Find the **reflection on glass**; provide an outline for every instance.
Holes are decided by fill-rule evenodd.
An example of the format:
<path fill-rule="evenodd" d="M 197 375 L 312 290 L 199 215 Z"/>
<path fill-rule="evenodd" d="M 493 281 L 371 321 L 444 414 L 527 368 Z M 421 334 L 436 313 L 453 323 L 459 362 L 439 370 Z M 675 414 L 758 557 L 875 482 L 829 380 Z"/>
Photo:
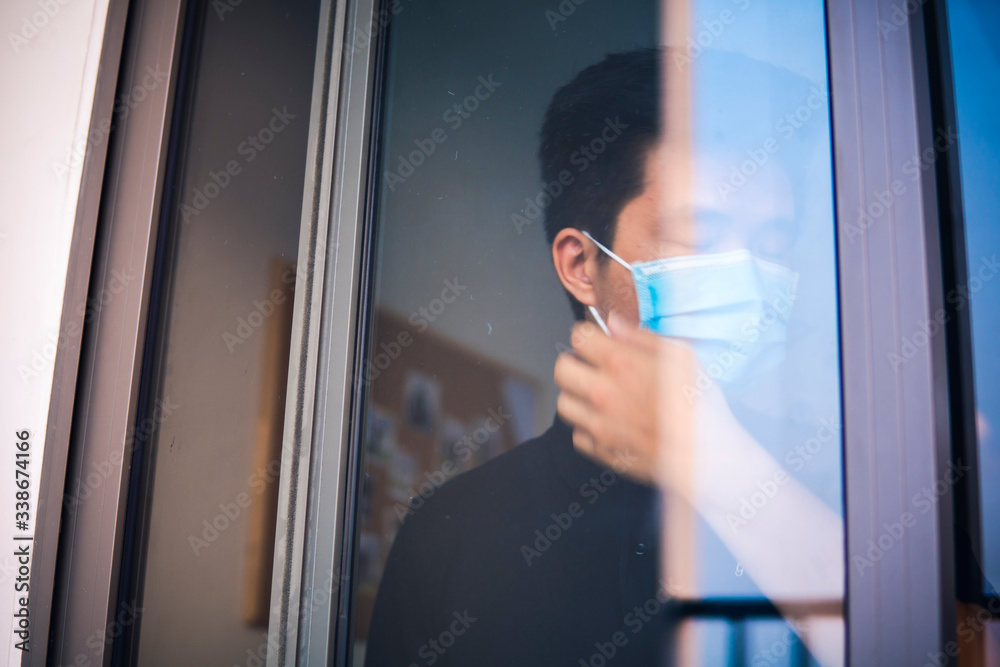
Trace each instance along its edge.
<path fill-rule="evenodd" d="M 664 46 L 655 28 L 678 13 L 646 2 L 580 6 L 564 14 L 517 2 L 470 12 L 463 3 L 404 7 L 393 19 L 388 55 L 375 258 L 375 306 L 364 369 L 365 422 L 352 610 L 355 664 L 502 665 L 843 664 L 843 547 L 838 337 L 828 107 L 822 2 L 696 2 L 688 46 Z"/>

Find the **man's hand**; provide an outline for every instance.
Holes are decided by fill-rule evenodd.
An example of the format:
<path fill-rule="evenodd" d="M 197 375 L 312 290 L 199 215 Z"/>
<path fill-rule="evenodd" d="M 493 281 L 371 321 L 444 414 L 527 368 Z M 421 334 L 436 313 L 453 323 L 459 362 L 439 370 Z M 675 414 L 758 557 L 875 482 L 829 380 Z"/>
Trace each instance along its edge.
<path fill-rule="evenodd" d="M 764 593 L 788 616 L 784 602 L 803 599 L 838 600 L 844 596 L 843 520 L 786 471 L 735 419 L 716 383 L 695 389 L 693 382 L 699 361 L 689 347 L 638 329 L 613 316 L 609 320 L 610 338 L 590 322 L 576 325 L 571 336 L 574 354 L 562 354 L 555 365 L 555 380 L 561 391 L 557 405 L 558 414 L 572 426 L 576 450 L 643 483 L 656 484 L 672 498 L 684 501 L 664 507 L 691 508 L 703 518 Z M 843 624 L 837 617 L 813 616 L 803 640 L 822 665 L 843 665 Z M 785 474 L 782 490 L 769 499 L 766 510 L 736 529 L 730 522 L 747 498 L 759 490 L 758 481 L 776 479 L 779 473 Z M 674 552 L 700 556 L 688 533 L 670 534 L 670 519 L 665 517 L 665 544 L 674 544 Z M 667 550 L 661 552 L 661 575 L 674 581 Z M 698 591 L 691 574 L 682 569 L 683 590 Z M 689 516 L 692 510 L 684 508 L 677 516 Z"/>
<path fill-rule="evenodd" d="M 574 326 L 571 338 L 574 354 L 561 354 L 555 365 L 555 380 L 561 391 L 557 405 L 558 414 L 573 427 L 573 442 L 577 450 L 604 465 L 620 470 L 633 479 L 651 484 L 658 478 L 663 409 L 660 389 L 663 363 L 676 370 L 688 368 L 690 353 L 687 348 L 625 323 L 613 314 L 609 319 L 610 338 L 588 321 Z M 669 373 L 665 379 L 670 380 L 676 373 Z M 665 395 L 676 394 L 668 390 Z"/>

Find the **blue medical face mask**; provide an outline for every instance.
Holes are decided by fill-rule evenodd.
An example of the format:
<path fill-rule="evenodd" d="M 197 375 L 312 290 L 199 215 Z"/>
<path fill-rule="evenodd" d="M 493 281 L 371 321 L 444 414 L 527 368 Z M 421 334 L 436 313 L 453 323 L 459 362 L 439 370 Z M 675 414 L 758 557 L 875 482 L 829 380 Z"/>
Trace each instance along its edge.
<path fill-rule="evenodd" d="M 632 273 L 639 308 L 640 326 L 662 336 L 680 339 L 692 347 L 705 371 L 714 380 L 731 386 L 744 387 L 759 379 L 783 361 L 789 315 L 796 296 L 798 274 L 782 266 L 756 258 L 746 249 L 723 253 L 690 255 L 629 264 L 586 232 L 582 232 L 600 248 Z M 590 307 L 591 313 L 607 334 L 608 329 L 596 308 Z"/>

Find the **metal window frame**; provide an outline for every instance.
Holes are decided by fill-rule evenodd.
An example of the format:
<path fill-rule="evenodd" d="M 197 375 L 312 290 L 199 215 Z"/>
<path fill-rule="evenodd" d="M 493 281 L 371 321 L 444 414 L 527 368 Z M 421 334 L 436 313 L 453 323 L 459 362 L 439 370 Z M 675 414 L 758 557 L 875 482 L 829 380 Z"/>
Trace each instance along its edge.
<path fill-rule="evenodd" d="M 150 66 L 166 74 L 168 82 L 133 110 L 114 132 L 103 187 L 91 285 L 104 285 L 104 276 L 116 267 L 130 266 L 136 275 L 124 297 L 100 311 L 85 333 L 66 478 L 47 483 L 55 518 L 63 521 L 51 533 L 51 568 L 55 573 L 51 630 L 36 629 L 32 651 L 25 655 L 25 665 L 74 664 L 80 655 L 108 666 L 115 659 L 108 643 L 99 657 L 91 644 L 117 638 L 108 634 L 116 619 L 123 551 L 134 546 L 123 544 L 132 452 L 129 432 L 142 408 L 140 385 L 155 276 L 154 270 L 164 197 L 170 137 L 173 128 L 189 2 L 185 0 L 139 0 L 119 3 L 122 34 L 128 29 L 120 67 L 108 66 L 108 114 L 116 86 L 130 90 Z M 320 337 L 324 285 L 351 267 L 345 252 L 350 232 L 328 234 L 330 210 L 355 196 L 339 197 L 347 179 L 334 183 L 334 168 L 353 148 L 337 130 L 342 91 L 339 85 L 339 69 L 363 66 L 365 48 L 342 64 L 346 3 L 324 0 L 321 5 L 294 310 L 288 396 L 283 444 L 273 586 L 275 601 L 269 629 L 269 663 L 290 664 L 296 661 L 304 545 L 315 536 L 305 533 L 305 500 L 310 481 L 313 421 L 319 355 L 337 338 Z M 118 460 L 90 497 L 72 512 L 62 510 L 63 490 L 78 488 L 90 470 Z M 366 128 L 354 131 L 354 154 L 364 156 Z M 32 575 L 45 582 L 45 569 L 38 567 Z M 324 318 L 324 331 L 331 329 L 329 314 Z"/>
<path fill-rule="evenodd" d="M 934 169 L 918 172 L 915 181 L 905 169 L 906 162 L 934 145 L 925 24 L 921 11 L 905 12 L 913 4 L 894 0 L 831 0 L 827 5 L 835 168 L 842 360 L 847 547 L 848 653 L 850 664 L 924 664 L 929 654 L 938 654 L 955 635 L 955 587 L 952 494 L 948 489 L 925 515 L 914 512 L 913 497 L 945 477 L 951 457 L 945 336 L 929 336 L 928 342 L 894 369 L 888 355 L 902 355 L 901 343 L 944 306 L 937 194 Z M 916 522 L 864 572 L 854 562 L 885 534 L 884 524 L 898 522 L 905 512 L 916 513 Z M 865 210 L 898 179 L 906 186 L 881 215 L 866 219 L 859 239 L 859 211 Z"/>
<path fill-rule="evenodd" d="M 156 280 L 155 269 L 162 208 L 170 204 L 165 189 L 183 46 L 191 4 L 188 0 L 126 0 L 111 2 L 93 123 L 112 116 L 115 91 L 132 89 L 151 68 L 163 73 L 166 81 L 114 124 L 104 169 L 103 155 L 88 154 L 80 210 L 90 214 L 89 226 L 79 224 L 74 241 L 76 268 L 71 267 L 64 312 L 83 304 L 87 289 L 100 291 L 113 269 L 130 268 L 135 276 L 123 293 L 97 312 L 83 333 L 78 374 L 67 375 L 55 387 L 73 401 L 54 402 L 50 422 L 73 425 L 73 434 L 54 430 L 69 442 L 61 447 L 47 446 L 42 476 L 36 552 L 31 584 L 32 647 L 23 657 L 23 665 L 76 664 L 81 656 L 91 664 L 111 664 L 115 658 L 111 646 L 134 616 L 116 626 L 124 549 L 126 510 L 133 450 L 130 433 L 142 408 L 141 376 Z M 367 49 L 358 49 L 353 58 L 342 59 L 347 2 L 322 0 L 305 185 L 289 375 L 290 392 L 286 408 L 273 591 L 275 601 L 269 632 L 269 663 L 292 664 L 296 659 L 304 545 L 317 536 L 305 533 L 305 500 L 310 481 L 314 406 L 318 389 L 325 400 L 326 374 L 317 385 L 319 355 L 337 340 L 334 324 L 353 320 L 323 307 L 325 284 L 354 279 L 348 248 L 351 226 L 330 227 L 331 210 L 337 210 L 337 220 L 356 198 L 347 179 L 334 180 L 335 167 L 366 155 L 365 126 L 345 134 L 338 120 L 342 103 L 357 111 L 357 103 L 339 87 L 340 70 L 367 66 Z M 102 471 L 102 480 L 70 511 L 63 504 L 94 470 Z M 345 347 L 353 347 L 353 336 L 341 334 Z M 325 335 L 320 346 L 320 317 Z"/>
<path fill-rule="evenodd" d="M 343 542 L 347 483 L 352 402 L 355 392 L 353 372 L 364 259 L 362 253 L 368 180 L 369 140 L 375 70 L 372 21 L 376 14 L 376 0 L 324 1 L 321 11 L 298 267 L 305 268 L 308 286 L 300 291 L 297 285 L 288 386 L 296 388 L 288 394 L 283 442 L 272 600 L 280 601 L 272 606 L 269 634 L 275 639 L 268 653 L 268 667 L 294 665 L 326 665 L 334 663 L 336 628 L 340 625 L 341 557 Z"/>
<path fill-rule="evenodd" d="M 112 657 L 107 644 L 99 656 L 91 644 L 102 645 L 115 621 L 122 524 L 131 450 L 129 434 L 135 418 L 155 239 L 173 97 L 176 56 L 184 0 L 138 0 L 111 3 L 98 86 L 100 101 L 95 104 L 92 127 L 108 119 L 115 123 L 107 147 L 107 168 L 102 155 L 85 178 L 81 198 L 92 211 L 92 220 L 78 220 L 78 231 L 94 245 L 85 263 L 81 259 L 69 279 L 65 308 L 83 306 L 85 293 L 98 294 L 116 270 L 131 270 L 133 277 L 114 299 L 99 307 L 83 331 L 78 362 L 54 391 L 73 392 L 72 400 L 54 401 L 50 423 L 55 423 L 63 446 L 46 447 L 41 481 L 36 556 L 32 571 L 30 609 L 34 627 L 30 652 L 23 653 L 22 665 L 75 664 L 81 655 L 107 665 Z M 131 90 L 147 76 L 147 66 L 165 74 L 165 79 L 123 118 L 112 115 L 115 90 Z M 87 476 L 97 469 L 103 477 L 97 487 L 88 486 Z M 87 488 L 86 499 L 73 495 L 81 488 Z"/>

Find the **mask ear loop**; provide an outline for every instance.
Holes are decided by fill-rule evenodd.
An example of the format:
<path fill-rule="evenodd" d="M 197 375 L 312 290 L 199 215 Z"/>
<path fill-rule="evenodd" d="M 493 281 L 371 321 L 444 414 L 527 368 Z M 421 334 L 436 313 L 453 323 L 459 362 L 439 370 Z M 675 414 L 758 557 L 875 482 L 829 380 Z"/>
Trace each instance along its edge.
<path fill-rule="evenodd" d="M 608 327 L 596 308 L 593 306 L 588 306 L 589 310 L 599 325 L 606 335 L 610 336 L 610 332 Z"/>
<path fill-rule="evenodd" d="M 594 238 L 587 230 L 581 230 L 582 234 L 589 239 L 608 255 L 619 263 L 631 273 L 633 270 L 632 266 Z"/>
<path fill-rule="evenodd" d="M 586 230 L 581 230 L 583 234 L 594 243 L 603 251 L 627 269 L 631 274 L 633 267 L 618 256 L 605 246 L 599 242 Z M 598 311 L 594 306 L 588 306 L 589 310 L 606 335 L 610 336 L 610 332 L 604 320 Z"/>

